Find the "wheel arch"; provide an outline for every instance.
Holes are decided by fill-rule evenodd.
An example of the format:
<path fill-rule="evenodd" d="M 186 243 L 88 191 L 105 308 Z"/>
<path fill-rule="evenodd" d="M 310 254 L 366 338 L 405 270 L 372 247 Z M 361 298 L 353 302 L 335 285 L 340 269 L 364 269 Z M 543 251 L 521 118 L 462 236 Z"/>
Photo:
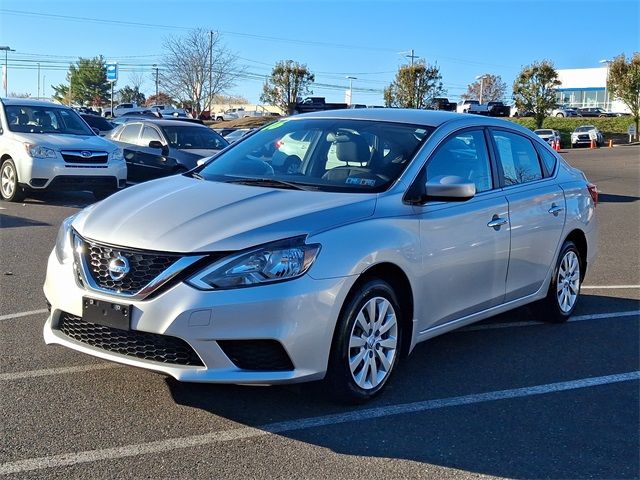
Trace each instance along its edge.
<path fill-rule="evenodd" d="M 578 229 L 574 229 L 569 233 L 565 239 L 565 241 L 572 241 L 576 246 L 579 252 L 581 262 L 584 268 L 581 269 L 581 277 L 580 281 L 582 282 L 586 273 L 587 267 L 588 250 L 588 246 L 586 236 L 582 230 Z"/>

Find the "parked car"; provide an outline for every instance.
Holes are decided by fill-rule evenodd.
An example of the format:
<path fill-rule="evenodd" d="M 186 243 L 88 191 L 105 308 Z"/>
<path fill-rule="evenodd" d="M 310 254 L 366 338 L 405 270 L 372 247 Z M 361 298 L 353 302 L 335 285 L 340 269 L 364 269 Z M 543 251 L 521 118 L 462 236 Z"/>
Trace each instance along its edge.
<path fill-rule="evenodd" d="M 561 137 L 559 131 L 551 129 L 538 129 L 533 132 L 549 144 L 551 147 L 553 144 L 553 142 L 561 142 Z"/>
<path fill-rule="evenodd" d="M 120 148 L 96 134 L 78 114 L 71 108 L 49 102 L 26 99 L 0 99 L 0 191 L 3 201 L 19 201 L 33 192 L 46 191 L 89 190 L 100 200 L 126 185 L 126 165 Z"/>
<path fill-rule="evenodd" d="M 226 121 L 238 119 L 243 117 L 244 109 L 242 108 L 232 108 L 226 110 L 223 112 L 219 112 L 215 114 L 215 121 Z"/>
<path fill-rule="evenodd" d="M 454 102 L 450 102 L 447 98 L 441 97 L 433 98 L 427 107 L 427 109 L 438 110 L 451 111 L 455 112 L 457 109 L 457 104 Z"/>
<path fill-rule="evenodd" d="M 190 114 L 188 114 L 186 110 L 182 108 L 177 108 L 169 105 L 155 104 L 149 107 L 150 110 L 157 111 L 163 118 L 191 118 Z"/>
<path fill-rule="evenodd" d="M 122 103 L 115 106 L 112 112 L 111 108 L 105 108 L 102 115 L 108 118 L 121 116 L 125 114 L 138 113 L 145 111 L 149 111 L 151 108 L 138 106 L 136 103 Z"/>
<path fill-rule="evenodd" d="M 469 109 L 470 106 L 475 105 L 479 105 L 480 102 L 477 100 L 463 100 L 457 104 L 457 110 L 455 110 L 459 113 L 467 113 Z"/>
<path fill-rule="evenodd" d="M 103 136 L 115 128 L 115 124 L 110 122 L 102 116 L 92 114 L 80 113 L 80 116 L 98 135 Z"/>
<path fill-rule="evenodd" d="M 325 97 L 306 97 L 301 101 L 297 102 L 294 109 L 294 114 L 299 114 L 319 111 L 323 111 L 341 109 L 348 109 L 349 105 L 346 103 L 334 103 L 326 102 Z"/>
<path fill-rule="evenodd" d="M 495 117 L 510 117 L 510 107 L 506 105 L 500 101 L 492 101 L 485 104 L 470 104 L 467 110 L 467 113 L 470 113 Z"/>
<path fill-rule="evenodd" d="M 158 119 L 137 119 L 120 125 L 107 136 L 123 149 L 124 155 L 128 168 L 128 181 L 139 182 L 187 171 L 195 167 L 198 159 L 211 156 L 229 145 L 227 141 L 208 127 L 178 120 Z"/>
<path fill-rule="evenodd" d="M 618 116 L 614 113 L 608 112 L 602 108 L 598 107 L 588 107 L 586 108 L 578 108 L 577 111 L 580 116 L 585 117 L 613 117 Z"/>
<path fill-rule="evenodd" d="M 118 363 L 163 372 L 181 381 L 253 384 L 286 383 L 325 379 L 327 392 L 349 401 L 365 401 L 383 391 L 398 363 L 420 341 L 532 302 L 543 320 L 559 322 L 569 319 L 579 301 L 580 284 L 597 251 L 596 188 L 529 130 L 504 120 L 435 111 L 391 109 L 347 109 L 291 117 L 254 133 L 191 172 L 132 187 L 64 221 L 48 265 L 44 291 L 52 310 L 44 327 L 44 340 Z M 269 165 L 269 146 L 288 136 L 309 139 L 300 171 L 279 173 Z"/>
<path fill-rule="evenodd" d="M 580 116 L 580 115 L 576 109 L 570 107 L 562 106 L 558 106 L 558 107 L 552 110 L 551 112 L 551 116 L 560 117 L 573 117 Z"/>
<path fill-rule="evenodd" d="M 223 137 L 230 143 L 234 143 L 242 138 L 249 133 L 255 130 L 254 128 L 239 128 L 230 132 L 226 135 Z"/>
<path fill-rule="evenodd" d="M 571 134 L 571 141 L 572 147 L 577 147 L 581 145 L 588 145 L 591 143 L 591 139 L 590 132 L 595 132 L 596 138 L 596 142 L 597 146 L 602 146 L 604 143 L 604 139 L 602 134 L 595 126 L 591 125 L 583 125 L 577 127 Z"/>

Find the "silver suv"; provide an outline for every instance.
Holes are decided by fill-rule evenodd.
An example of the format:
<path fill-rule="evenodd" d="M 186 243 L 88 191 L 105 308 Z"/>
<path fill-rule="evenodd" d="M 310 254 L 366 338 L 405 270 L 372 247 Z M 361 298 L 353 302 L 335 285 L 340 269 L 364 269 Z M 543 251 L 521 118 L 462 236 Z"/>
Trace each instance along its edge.
<path fill-rule="evenodd" d="M 131 187 L 64 221 L 49 261 L 44 291 L 52 309 L 43 331 L 45 340 L 109 360 L 163 372 L 181 381 L 256 384 L 290 383 L 324 378 L 331 392 L 342 399 L 363 401 L 382 391 L 401 357 L 408 355 L 418 342 L 532 302 L 544 320 L 562 323 L 574 313 L 586 270 L 596 253 L 595 187 L 531 131 L 503 120 L 437 111 L 389 109 L 353 109 L 300 115 L 271 124 L 238 142 L 190 172 Z M 294 137 L 298 169 L 275 169 L 270 159 Z"/>
<path fill-rule="evenodd" d="M 126 185 L 127 170 L 121 149 L 111 142 L 99 137 L 73 109 L 48 102 L 23 99 L 1 99 L 0 104 L 0 191 L 3 201 L 20 201 L 31 192 L 47 190 L 91 190 L 98 199 L 103 198 Z"/>

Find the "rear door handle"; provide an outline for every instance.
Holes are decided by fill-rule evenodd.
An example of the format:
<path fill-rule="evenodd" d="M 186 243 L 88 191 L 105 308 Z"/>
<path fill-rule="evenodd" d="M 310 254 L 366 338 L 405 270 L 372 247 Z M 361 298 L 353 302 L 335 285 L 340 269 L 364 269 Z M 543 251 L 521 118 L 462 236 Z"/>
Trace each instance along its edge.
<path fill-rule="evenodd" d="M 555 205 L 554 203 L 548 211 L 548 213 L 549 213 L 557 217 L 561 211 L 562 212 L 564 209 L 565 208 Z"/>
<path fill-rule="evenodd" d="M 498 231 L 500 227 L 508 223 L 508 219 L 507 218 L 503 218 L 496 215 L 494 215 L 491 221 L 487 223 L 487 227 L 493 228 Z"/>

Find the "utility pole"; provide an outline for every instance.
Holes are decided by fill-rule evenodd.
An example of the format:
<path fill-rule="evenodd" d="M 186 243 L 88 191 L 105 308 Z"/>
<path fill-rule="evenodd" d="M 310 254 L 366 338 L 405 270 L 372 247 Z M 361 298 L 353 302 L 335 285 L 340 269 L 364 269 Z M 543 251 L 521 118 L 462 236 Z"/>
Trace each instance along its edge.
<path fill-rule="evenodd" d="M 414 49 L 411 49 L 409 52 L 410 54 L 404 56 L 411 59 L 411 66 L 415 65 L 414 64 L 414 59 L 418 58 L 414 53 Z"/>
<path fill-rule="evenodd" d="M 8 97 L 8 52 L 15 52 L 15 50 L 10 48 L 9 46 L 0 46 L 0 51 L 4 51 L 5 53 L 4 77 L 3 79 L 4 83 L 5 91 L 5 97 Z"/>
<path fill-rule="evenodd" d="M 399 52 L 400 54 L 404 54 L 405 58 L 410 58 L 411 62 L 411 73 L 413 77 L 413 85 L 414 93 L 416 97 L 416 101 L 415 108 L 419 108 L 419 105 L 420 101 L 417 94 L 416 83 L 416 77 L 415 72 L 413 69 L 414 64 L 414 60 L 419 57 L 415 54 L 415 52 L 413 48 L 406 52 Z"/>
<path fill-rule="evenodd" d="M 209 33 L 210 40 L 209 45 L 209 78 L 208 101 L 208 105 L 207 109 L 211 115 L 212 93 L 212 63 L 213 41 L 213 34 L 214 32 L 210 30 Z"/>
<path fill-rule="evenodd" d="M 485 73 L 485 75 L 481 75 L 476 77 L 476 80 L 480 80 L 480 84 L 479 103 L 482 104 L 483 102 L 483 93 L 484 83 L 484 79 L 488 77 L 487 76 Z"/>
<path fill-rule="evenodd" d="M 353 102 L 352 95 L 352 82 L 353 80 L 357 80 L 357 77 L 351 76 L 346 76 L 346 80 L 347 78 L 349 81 L 349 106 L 351 106 Z"/>
<path fill-rule="evenodd" d="M 155 69 L 155 89 L 156 103 L 158 102 L 159 88 L 159 69 L 157 65 L 158 64 L 153 64 L 153 68 Z"/>
<path fill-rule="evenodd" d="M 46 98 L 45 88 L 46 82 L 46 75 L 43 75 L 42 88 L 42 97 L 45 98 Z"/>
<path fill-rule="evenodd" d="M 38 85 L 37 94 L 37 98 L 40 99 L 40 64 L 38 61 L 37 65 L 37 69 Z"/>

